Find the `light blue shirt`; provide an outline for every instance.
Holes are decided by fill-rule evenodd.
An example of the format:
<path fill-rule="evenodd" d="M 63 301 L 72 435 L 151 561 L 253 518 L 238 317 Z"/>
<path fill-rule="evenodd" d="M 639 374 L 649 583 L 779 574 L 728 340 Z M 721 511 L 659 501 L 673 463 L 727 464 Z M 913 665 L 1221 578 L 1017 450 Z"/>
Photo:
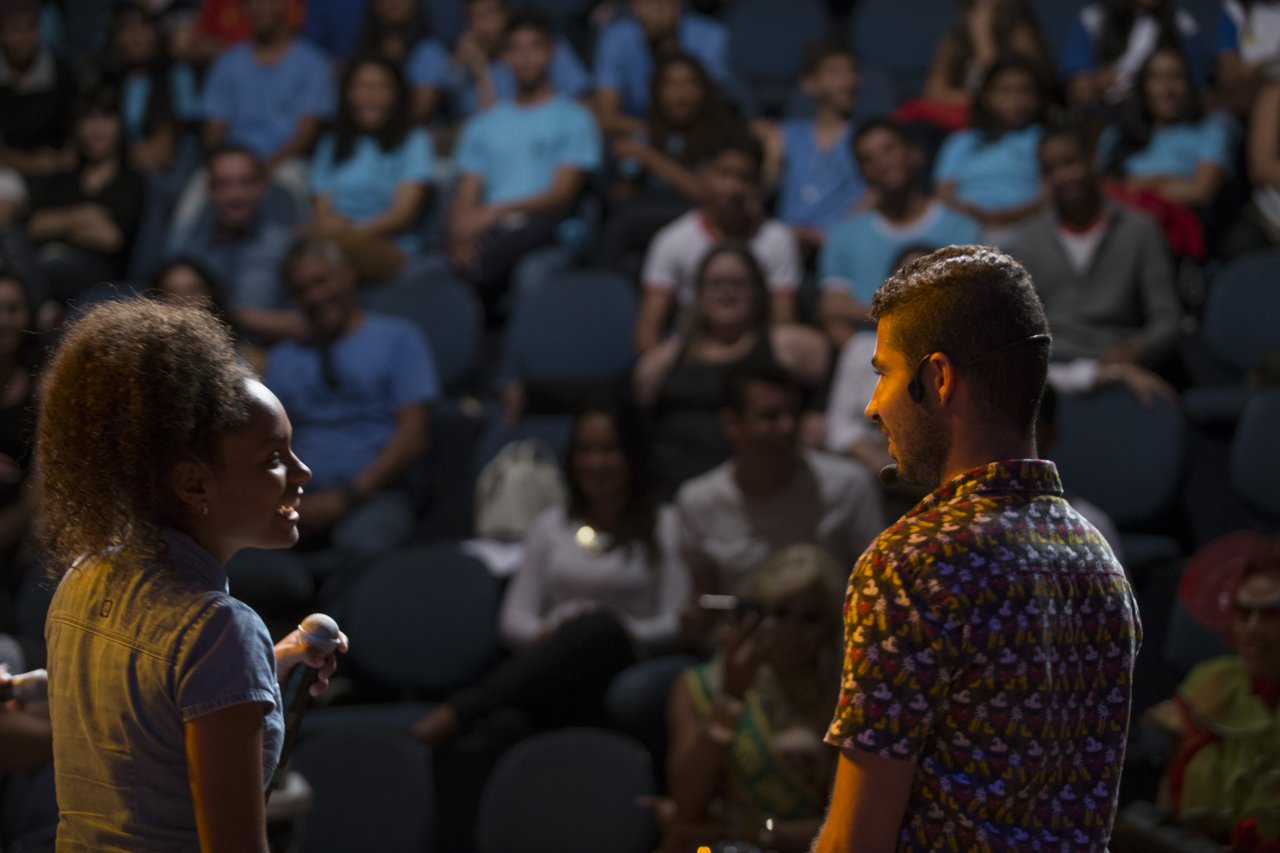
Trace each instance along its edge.
<path fill-rule="evenodd" d="M 462 116 L 470 116 L 479 111 L 479 94 L 474 77 L 469 70 L 452 64 L 442 44 L 434 40 L 427 40 L 417 46 L 407 62 L 406 76 L 412 86 L 431 86 L 447 90 L 451 95 L 454 105 Z M 556 93 L 569 98 L 579 98 L 589 93 L 592 86 L 591 76 L 568 41 L 561 37 L 556 40 L 547 74 L 550 86 Z M 500 58 L 489 61 L 488 70 L 496 102 L 515 98 L 518 87 L 514 73 L 506 61 Z"/>
<path fill-rule="evenodd" d="M 788 120 L 781 127 L 784 141 L 781 184 L 777 206 L 778 218 L 790 225 L 803 225 L 826 229 L 843 219 L 861 198 L 866 188 L 852 153 L 851 140 L 854 131 L 851 125 L 826 150 L 818 148 L 815 123 L 805 120 Z"/>
<path fill-rule="evenodd" d="M 1199 165 L 1208 162 L 1229 173 L 1232 168 L 1228 135 L 1222 122 L 1209 117 L 1195 123 L 1187 122 L 1158 129 L 1153 134 L 1147 146 L 1131 155 L 1123 162 L 1124 175 L 1138 177 L 1158 175 L 1174 175 L 1187 178 L 1193 177 Z"/>
<path fill-rule="evenodd" d="M 1033 125 L 1021 130 L 1006 132 L 995 140 L 987 141 L 981 132 L 971 129 L 958 131 L 947 137 L 939 152 L 934 173 L 934 184 L 954 182 L 958 200 L 988 211 L 1017 207 L 1034 201 L 1040 196 L 1041 178 L 1037 149 L 1042 133 L 1040 125 Z"/>
<path fill-rule="evenodd" d="M 317 490 L 345 485 L 372 462 L 396 431 L 396 411 L 404 406 L 432 402 L 439 396 L 440 388 L 432 355 L 421 331 L 408 320 L 366 312 L 357 329 L 329 346 L 329 356 L 339 382 L 333 389 L 324 380 L 320 350 L 316 345 L 286 342 L 271 348 L 263 382 L 277 395 L 293 422 L 293 451 L 313 470 L 312 484 Z"/>
<path fill-rule="evenodd" d="M 621 94 L 622 110 L 626 115 L 644 117 L 649 110 L 650 80 L 655 65 L 652 52 L 642 26 L 628 15 L 607 25 L 598 38 L 596 52 L 596 86 L 601 89 L 616 91 Z M 677 27 L 677 40 L 681 51 L 697 58 L 712 79 L 725 87 L 730 81 L 730 70 L 728 48 L 728 32 L 724 25 L 711 18 L 691 13 L 681 14 Z"/>
<path fill-rule="evenodd" d="M 822 290 L 845 290 L 860 303 L 869 303 L 880 285 L 893 271 L 893 264 L 906 249 L 916 246 L 933 249 L 951 245 L 967 245 L 981 242 L 981 227 L 974 221 L 933 199 L 922 218 L 906 226 L 894 226 L 878 211 L 867 211 L 839 222 L 830 229 L 819 256 L 819 282 Z"/>
<path fill-rule="evenodd" d="M 126 139 L 131 143 L 143 137 L 147 111 L 152 92 L 152 81 L 146 73 L 130 74 L 124 81 L 120 93 L 120 113 Z M 199 96 L 195 77 L 190 68 L 184 64 L 174 63 L 169 69 L 169 83 L 172 115 L 179 122 L 189 122 L 197 120 L 200 114 Z"/>
<path fill-rule="evenodd" d="M 360 223 L 386 212 L 392 205 L 399 186 L 406 183 L 425 185 L 429 183 L 434 166 L 434 148 L 429 135 L 423 128 L 414 128 L 394 150 L 384 151 L 373 137 L 363 135 L 357 138 L 351 154 L 341 163 L 334 163 L 336 141 L 332 135 L 326 135 L 318 144 L 313 159 L 310 179 L 312 192 L 317 195 L 327 195 L 336 211 L 354 222 Z M 396 242 L 407 252 L 417 252 L 421 247 L 421 234 L 414 231 L 397 235 Z"/>
<path fill-rule="evenodd" d="M 137 850 L 200 851 L 188 774 L 185 723 L 232 706 L 255 703 L 264 710 L 263 759 L 264 781 L 274 772 L 283 738 L 283 722 L 272 640 L 259 615 L 229 594 L 224 566 L 187 535 L 176 530 L 163 531 L 163 552 L 156 561 L 140 566 L 122 563 L 114 553 L 83 560 L 68 570 L 53 597 L 46 626 L 54 763 L 59 811 L 58 850 L 63 851 Z"/>
<path fill-rule="evenodd" d="M 172 231 L 166 253 L 169 257 L 189 255 L 201 262 L 219 279 L 226 291 L 229 308 L 249 308 L 283 309 L 291 305 L 281 280 L 280 265 L 294 238 L 293 228 L 270 219 L 263 214 L 242 233 L 228 239 L 218 233 L 212 208 L 207 206 L 200 211 L 191 229 Z"/>
<path fill-rule="evenodd" d="M 230 48 L 215 61 L 206 79 L 202 107 L 206 120 L 221 120 L 227 124 L 227 142 L 245 146 L 263 158 L 269 157 L 296 135 L 300 119 L 309 116 L 327 120 L 334 112 L 335 92 L 329 60 L 321 51 L 302 39 L 295 39 L 283 58 L 271 65 L 261 65 L 255 57 L 249 43 Z"/>
<path fill-rule="evenodd" d="M 478 175 L 484 182 L 484 203 L 489 205 L 524 199 L 540 194 L 549 188 L 558 169 L 566 165 L 589 173 L 600 167 L 602 157 L 600 132 L 591 113 L 579 104 L 557 94 L 548 100 L 526 107 L 511 101 L 501 102 L 471 119 L 464 125 L 456 156 L 459 173 Z"/>

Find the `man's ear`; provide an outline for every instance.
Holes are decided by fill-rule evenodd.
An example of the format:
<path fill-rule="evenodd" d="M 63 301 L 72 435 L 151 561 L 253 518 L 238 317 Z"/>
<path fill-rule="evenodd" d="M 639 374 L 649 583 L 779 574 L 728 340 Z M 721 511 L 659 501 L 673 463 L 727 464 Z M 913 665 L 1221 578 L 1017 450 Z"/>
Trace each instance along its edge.
<path fill-rule="evenodd" d="M 169 483 L 178 500 L 185 508 L 198 512 L 203 508 L 207 508 L 210 498 L 211 473 L 207 467 L 195 461 L 186 460 L 178 463 L 173 467 L 169 477 Z"/>
<path fill-rule="evenodd" d="M 925 381 L 926 396 L 935 396 L 940 405 L 947 405 L 953 400 L 957 387 L 958 375 L 955 362 L 945 353 L 936 352 L 931 355 L 929 363 L 933 367 L 932 376 Z"/>

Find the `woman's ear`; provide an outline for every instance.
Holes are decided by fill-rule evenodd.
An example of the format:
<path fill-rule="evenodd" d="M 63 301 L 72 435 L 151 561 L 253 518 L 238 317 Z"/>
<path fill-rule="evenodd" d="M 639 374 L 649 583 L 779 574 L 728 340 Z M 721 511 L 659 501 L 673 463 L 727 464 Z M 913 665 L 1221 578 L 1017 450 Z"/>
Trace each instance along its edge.
<path fill-rule="evenodd" d="M 211 473 L 207 466 L 194 461 L 182 461 L 175 465 L 169 477 L 169 484 L 183 507 L 201 515 L 207 514 L 210 499 Z"/>

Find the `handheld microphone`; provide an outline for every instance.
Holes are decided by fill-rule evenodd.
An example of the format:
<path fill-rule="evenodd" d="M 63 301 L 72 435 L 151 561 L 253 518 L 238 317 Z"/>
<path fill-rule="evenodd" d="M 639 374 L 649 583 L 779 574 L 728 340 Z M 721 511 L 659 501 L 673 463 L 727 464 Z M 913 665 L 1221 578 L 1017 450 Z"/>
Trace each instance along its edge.
<path fill-rule="evenodd" d="M 892 487 L 900 483 L 899 472 L 899 467 L 897 463 L 892 463 L 883 467 L 878 474 L 878 479 L 882 486 L 887 487 Z"/>
<path fill-rule="evenodd" d="M 27 672 L 13 675 L 8 682 L 0 685 L 0 702 L 15 700 L 25 704 L 46 701 L 48 697 L 48 677 L 46 669 L 37 669 Z"/>
<path fill-rule="evenodd" d="M 287 763 L 296 742 L 304 715 L 310 704 L 310 689 L 319 678 L 319 670 L 302 663 L 303 671 L 299 679 L 293 699 L 284 715 L 285 731 L 279 762 L 266 793 L 268 801 L 272 790 L 282 786 Z M 302 620 L 298 627 L 302 641 L 308 647 L 328 656 L 334 653 L 341 641 L 339 628 L 335 620 L 323 613 L 313 613 Z"/>

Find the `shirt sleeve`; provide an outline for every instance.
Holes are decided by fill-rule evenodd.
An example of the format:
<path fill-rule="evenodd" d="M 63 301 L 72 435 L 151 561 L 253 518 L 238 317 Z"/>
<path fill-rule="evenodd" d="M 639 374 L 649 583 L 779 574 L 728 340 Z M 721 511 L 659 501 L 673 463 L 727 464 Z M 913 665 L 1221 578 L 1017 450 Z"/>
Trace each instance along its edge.
<path fill-rule="evenodd" d="M 393 400 L 397 407 L 435 401 L 440 395 L 439 381 L 431 352 L 421 332 L 404 320 L 398 334 L 398 341 L 394 358 Z"/>
<path fill-rule="evenodd" d="M 632 42 L 627 37 L 626 20 L 619 20 L 609 25 L 602 31 L 597 45 L 596 66 L 595 72 L 597 89 L 620 91 L 624 89 L 629 65 L 633 65 L 635 60 L 634 51 L 628 49 Z"/>
<path fill-rule="evenodd" d="M 652 646 L 675 640 L 679 634 L 679 610 L 688 601 L 692 589 L 689 574 L 680 557 L 678 543 L 678 525 L 674 509 L 667 507 L 656 519 L 655 539 L 659 551 L 656 569 L 657 590 L 655 597 L 655 612 L 651 617 L 643 619 L 628 619 L 628 627 L 633 638 L 644 644 Z"/>
<path fill-rule="evenodd" d="M 674 230 L 664 229 L 651 242 L 644 261 L 641 279 L 644 288 L 665 291 L 672 291 L 678 287 L 681 277 L 678 246 L 680 235 Z"/>
<path fill-rule="evenodd" d="M 731 78 L 728 45 L 728 33 L 723 25 L 713 20 L 708 20 L 704 28 L 700 28 L 698 52 L 708 74 L 719 83 L 723 84 Z"/>
<path fill-rule="evenodd" d="M 298 93 L 298 114 L 326 119 L 334 115 L 336 103 L 336 94 L 331 69 L 323 54 L 307 45 L 307 72 L 304 77 L 307 82 Z"/>
<path fill-rule="evenodd" d="M 550 70 L 550 79 L 555 91 L 567 97 L 576 98 L 586 95 L 592 88 L 592 77 L 567 40 L 560 38 L 557 42 Z"/>
<path fill-rule="evenodd" d="M 439 42 L 434 39 L 426 39 L 417 45 L 410 56 L 406 66 L 406 76 L 410 85 L 414 87 L 430 86 L 441 88 L 445 87 L 448 81 L 449 65 L 448 56 Z"/>
<path fill-rule="evenodd" d="M 839 701 L 825 740 L 842 749 L 854 749 L 898 760 L 913 760 L 924 752 L 937 711 L 946 699 L 955 652 L 953 640 L 961 628 L 936 607 L 920 584 L 908 580 L 915 566 L 902 556 L 877 550 L 866 553 L 858 562 L 851 576 L 845 603 L 845 652 Z M 891 539 L 885 546 L 892 549 L 897 543 Z"/>
<path fill-rule="evenodd" d="M 1230 177 L 1234 170 L 1231 154 L 1231 144 L 1227 130 L 1220 118 L 1209 116 L 1201 121 L 1199 131 L 1201 141 L 1198 147 L 1200 152 L 1200 162 L 1209 162 L 1219 167 Z"/>
<path fill-rule="evenodd" d="M 560 511 L 552 508 L 534 520 L 525 536 L 523 560 L 519 569 L 509 583 L 502 602 L 499 619 L 499 628 L 503 641 L 512 648 L 521 648 L 531 645 L 543 631 L 544 619 L 549 610 L 547 574 L 550 567 L 552 539 Z"/>
<path fill-rule="evenodd" d="M 851 229 L 846 227 L 847 223 L 841 223 L 834 227 L 828 237 L 823 243 L 818 256 L 818 276 L 819 288 L 824 291 L 833 290 L 853 292 L 854 284 L 851 272 L 852 266 L 849 254 L 849 244 L 852 239 Z"/>
<path fill-rule="evenodd" d="M 206 120 L 226 120 L 233 113 L 236 96 L 236 84 L 234 71 L 231 64 L 235 54 L 225 52 L 212 66 L 208 73 L 201 102 L 201 112 Z"/>
<path fill-rule="evenodd" d="M 1095 71 L 1096 67 L 1093 44 L 1088 32 L 1082 21 L 1077 19 L 1073 25 L 1064 48 L 1061 64 L 1062 77 L 1068 80 L 1078 74 Z"/>
<path fill-rule="evenodd" d="M 576 103 L 569 103 L 571 108 L 566 126 L 567 135 L 564 149 L 561 153 L 559 165 L 576 167 L 585 171 L 594 171 L 600 167 L 602 159 L 602 145 L 600 131 L 591 113 Z"/>
<path fill-rule="evenodd" d="M 484 116 L 481 115 L 466 122 L 463 127 L 460 140 L 458 144 L 456 157 L 459 174 L 474 174 L 483 178 L 486 173 L 486 162 L 483 127 Z"/>
<path fill-rule="evenodd" d="M 212 603 L 197 619 L 182 643 L 175 667 L 175 699 L 182 721 L 187 722 L 234 705 L 255 702 L 264 703 L 264 712 L 272 709 L 279 701 L 271 639 L 261 619 L 247 606 L 233 599 L 225 599 Z"/>
<path fill-rule="evenodd" d="M 939 152 L 935 166 L 933 178 L 935 183 L 943 183 L 957 180 L 963 172 L 966 160 L 971 150 L 969 131 L 957 131 L 948 137 L 944 142 Z"/>
<path fill-rule="evenodd" d="M 759 250 L 758 255 L 764 270 L 769 291 L 776 293 L 793 291 L 798 287 L 802 278 L 802 264 L 798 243 L 792 231 L 780 222 L 774 221 L 770 223 L 770 231 Z"/>
<path fill-rule="evenodd" d="M 406 137 L 403 148 L 401 163 L 401 172 L 398 183 L 409 183 L 426 184 L 430 182 L 434 168 L 434 148 L 429 134 L 423 128 L 416 128 Z"/>

